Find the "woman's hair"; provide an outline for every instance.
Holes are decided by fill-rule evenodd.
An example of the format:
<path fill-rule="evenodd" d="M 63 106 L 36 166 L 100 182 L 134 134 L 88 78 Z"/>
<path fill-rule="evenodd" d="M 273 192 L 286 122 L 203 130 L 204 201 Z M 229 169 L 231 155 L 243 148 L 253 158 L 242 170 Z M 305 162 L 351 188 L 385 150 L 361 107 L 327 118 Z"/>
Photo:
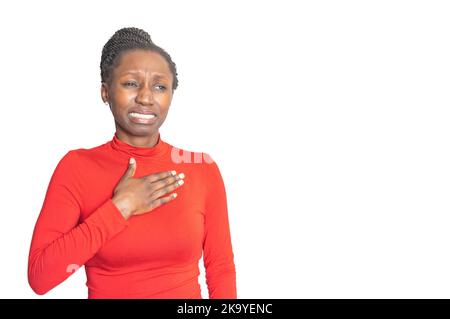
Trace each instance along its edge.
<path fill-rule="evenodd" d="M 123 28 L 115 32 L 114 34 L 103 47 L 100 65 L 101 73 L 101 83 L 107 82 L 110 80 L 113 68 L 115 67 L 120 58 L 121 54 L 128 50 L 139 49 L 144 49 L 159 53 L 167 62 L 173 77 L 172 90 L 177 89 L 178 83 L 176 65 L 172 60 L 169 54 L 163 49 L 153 43 L 149 34 L 145 31 L 141 29 L 133 27 L 126 28 Z"/>

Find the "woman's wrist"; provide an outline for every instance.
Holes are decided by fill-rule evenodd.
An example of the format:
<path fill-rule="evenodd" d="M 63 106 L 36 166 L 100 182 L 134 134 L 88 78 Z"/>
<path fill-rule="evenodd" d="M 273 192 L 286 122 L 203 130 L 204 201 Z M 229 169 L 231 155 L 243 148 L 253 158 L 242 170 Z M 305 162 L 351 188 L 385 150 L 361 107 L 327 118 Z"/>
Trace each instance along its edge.
<path fill-rule="evenodd" d="M 116 198 L 112 198 L 112 201 L 117 208 L 120 212 L 124 218 L 126 220 L 127 220 L 131 217 L 132 213 L 131 209 L 129 209 L 129 205 L 125 204 L 122 200 Z"/>

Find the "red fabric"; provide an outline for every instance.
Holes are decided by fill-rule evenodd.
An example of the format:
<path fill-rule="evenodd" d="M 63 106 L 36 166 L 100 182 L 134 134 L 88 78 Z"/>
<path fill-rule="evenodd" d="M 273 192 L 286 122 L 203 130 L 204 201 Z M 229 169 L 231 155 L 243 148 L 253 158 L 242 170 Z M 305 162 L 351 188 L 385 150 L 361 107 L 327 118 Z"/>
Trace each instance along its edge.
<path fill-rule="evenodd" d="M 70 150 L 59 162 L 50 180 L 41 211 L 36 223 L 30 248 L 28 266 L 28 280 L 31 287 L 37 294 L 44 294 L 65 280 L 80 266 L 84 265 L 87 277 L 88 298 L 201 298 L 198 280 L 199 273 L 198 262 L 203 254 L 209 298 L 236 298 L 236 275 L 230 234 L 225 187 L 217 164 L 205 153 L 192 153 L 181 151 L 162 140 L 160 134 L 157 145 L 150 148 L 135 147 L 119 140 L 115 133 L 111 141 L 94 148 Z M 161 171 L 174 170 L 185 173 L 184 184 L 176 189 L 178 197 L 148 213 L 125 219 L 112 201 L 113 191 L 127 168 L 130 157 L 135 157 L 137 164 L 134 178 Z"/>

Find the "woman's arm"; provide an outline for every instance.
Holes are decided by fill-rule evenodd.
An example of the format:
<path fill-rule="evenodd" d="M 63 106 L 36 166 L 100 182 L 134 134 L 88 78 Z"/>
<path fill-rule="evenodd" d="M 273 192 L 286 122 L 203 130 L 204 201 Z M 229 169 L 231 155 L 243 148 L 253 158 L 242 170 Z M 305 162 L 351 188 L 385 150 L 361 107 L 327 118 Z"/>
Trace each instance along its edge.
<path fill-rule="evenodd" d="M 236 274 L 230 233 L 225 186 L 216 162 L 205 164 L 208 168 L 207 173 L 208 186 L 206 203 L 205 220 L 205 235 L 203 245 L 203 257 L 205 269 L 206 281 L 208 288 L 210 299 L 233 299 L 237 298 L 236 285 Z"/>
<path fill-rule="evenodd" d="M 75 151 L 69 151 L 58 164 L 51 178 L 40 214 L 35 226 L 29 252 L 28 269 L 28 281 L 32 289 L 38 294 L 44 294 L 62 282 L 71 275 L 73 271 L 85 264 L 107 241 L 127 227 L 129 224 L 110 198 L 99 207 L 82 223 L 78 224 L 80 213 L 81 202 L 79 185 L 76 181 L 74 170 L 77 166 L 78 159 Z"/>

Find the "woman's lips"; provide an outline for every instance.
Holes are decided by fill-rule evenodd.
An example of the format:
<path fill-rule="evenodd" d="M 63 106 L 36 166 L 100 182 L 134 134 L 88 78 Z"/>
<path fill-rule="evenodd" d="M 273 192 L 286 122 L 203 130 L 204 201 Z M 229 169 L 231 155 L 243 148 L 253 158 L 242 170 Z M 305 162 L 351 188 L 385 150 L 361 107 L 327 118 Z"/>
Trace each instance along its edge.
<path fill-rule="evenodd" d="M 152 124 L 156 123 L 157 119 L 157 117 L 154 113 L 153 116 L 147 114 L 147 115 L 142 114 L 134 112 L 131 112 L 127 114 L 129 118 L 133 123 L 142 124 Z"/>

